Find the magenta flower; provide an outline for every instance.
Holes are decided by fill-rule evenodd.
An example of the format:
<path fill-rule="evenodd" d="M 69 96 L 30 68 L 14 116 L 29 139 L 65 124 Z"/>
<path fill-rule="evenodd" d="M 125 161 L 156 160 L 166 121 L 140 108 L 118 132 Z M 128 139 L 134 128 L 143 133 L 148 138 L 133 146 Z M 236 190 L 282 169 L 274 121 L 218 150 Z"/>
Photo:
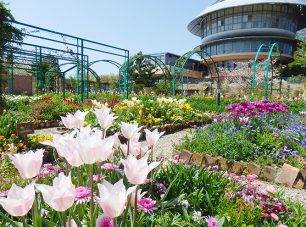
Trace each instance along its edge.
<path fill-rule="evenodd" d="M 263 213 L 260 215 L 264 218 L 270 218 L 270 215 L 267 213 Z"/>
<path fill-rule="evenodd" d="M 75 200 L 77 204 L 81 204 L 86 202 L 90 200 L 91 194 L 91 189 L 87 187 L 82 186 L 75 188 Z"/>
<path fill-rule="evenodd" d="M 246 178 L 248 181 L 252 181 L 256 179 L 257 177 L 258 179 L 258 176 L 254 174 L 250 174 L 246 176 Z"/>
<path fill-rule="evenodd" d="M 205 219 L 205 220 L 208 225 L 208 227 L 218 227 L 218 223 L 216 219 L 215 218 L 211 216 L 207 216 Z"/>
<path fill-rule="evenodd" d="M 167 191 L 167 189 L 164 184 L 161 183 L 157 186 L 159 186 L 160 191 L 165 192 Z"/>
<path fill-rule="evenodd" d="M 111 171 L 115 171 L 116 170 L 120 168 L 116 165 L 111 163 L 106 163 L 100 168 Z"/>
<path fill-rule="evenodd" d="M 9 190 L 4 191 L 0 192 L 0 197 L 7 197 Z"/>
<path fill-rule="evenodd" d="M 147 213 L 151 213 L 155 210 L 157 210 L 156 206 L 155 208 L 156 201 L 149 198 L 144 197 L 142 198 L 138 201 L 138 207 L 141 211 L 142 210 Z"/>
<path fill-rule="evenodd" d="M 114 223 L 112 218 L 111 218 L 105 214 L 103 214 L 99 216 L 96 222 L 96 227 L 114 227 Z"/>

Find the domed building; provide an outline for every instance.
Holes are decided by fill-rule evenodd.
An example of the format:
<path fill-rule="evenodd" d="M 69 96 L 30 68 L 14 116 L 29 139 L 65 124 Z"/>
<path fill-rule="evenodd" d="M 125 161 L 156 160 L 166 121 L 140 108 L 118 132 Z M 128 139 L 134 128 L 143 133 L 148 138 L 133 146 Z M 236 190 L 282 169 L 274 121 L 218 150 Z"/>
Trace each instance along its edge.
<path fill-rule="evenodd" d="M 237 61 L 248 61 L 254 58 L 258 49 L 261 44 L 270 44 L 276 42 L 280 43 L 281 51 L 281 62 L 288 63 L 293 60 L 294 53 L 297 42 L 296 35 L 297 31 L 306 27 L 306 0 L 218 0 L 212 5 L 205 9 L 193 20 L 188 24 L 188 30 L 195 35 L 201 37 L 201 45 L 197 47 L 205 51 L 212 56 L 218 67 L 222 67 L 232 69 Z M 260 58 L 264 59 L 267 48 L 261 53 Z"/>

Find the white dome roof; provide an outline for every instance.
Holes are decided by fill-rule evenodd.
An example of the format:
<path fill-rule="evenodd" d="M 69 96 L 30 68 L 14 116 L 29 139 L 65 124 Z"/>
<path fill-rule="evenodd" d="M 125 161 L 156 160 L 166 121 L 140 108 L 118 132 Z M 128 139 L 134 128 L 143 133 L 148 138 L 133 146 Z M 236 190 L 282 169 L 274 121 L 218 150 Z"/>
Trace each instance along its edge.
<path fill-rule="evenodd" d="M 306 0 L 218 0 L 212 5 L 203 10 L 197 17 L 188 24 L 188 30 L 195 35 L 200 36 L 200 27 L 201 17 L 207 14 L 223 9 L 241 6 L 259 4 L 266 4 L 264 3 L 271 4 L 277 4 L 275 3 L 283 4 L 304 5 L 306 5 Z"/>

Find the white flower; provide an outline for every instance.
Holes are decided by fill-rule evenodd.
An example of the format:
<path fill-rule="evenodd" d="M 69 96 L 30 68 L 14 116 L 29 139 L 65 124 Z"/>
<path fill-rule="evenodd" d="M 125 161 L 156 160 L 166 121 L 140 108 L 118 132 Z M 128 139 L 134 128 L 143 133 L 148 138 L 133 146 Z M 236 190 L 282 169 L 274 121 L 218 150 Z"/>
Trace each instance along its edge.
<path fill-rule="evenodd" d="M 193 213 L 193 217 L 192 217 L 195 222 L 199 222 L 201 219 L 202 215 L 200 211 L 194 211 Z"/>
<path fill-rule="evenodd" d="M 108 182 L 109 181 L 104 180 L 102 184 L 98 184 L 99 193 L 100 197 L 96 197 L 98 203 L 103 210 L 106 215 L 112 218 L 114 218 L 120 216 L 123 212 L 126 206 L 127 202 L 127 196 L 134 191 L 136 187 L 132 187 L 127 190 L 126 189 L 123 183 L 123 178 L 113 185 Z"/>
<path fill-rule="evenodd" d="M 109 129 L 112 125 L 114 121 L 117 117 L 114 117 L 114 114 L 110 113 L 111 109 L 109 108 L 104 108 L 100 109 L 96 109 L 92 112 L 96 115 L 97 121 L 98 119 L 99 124 L 103 130 L 105 130 Z"/>
<path fill-rule="evenodd" d="M 159 133 L 157 128 L 156 130 L 155 128 L 155 130 L 151 132 L 151 131 L 147 129 L 143 130 L 145 131 L 146 135 L 147 146 L 151 148 L 151 147 L 155 146 L 160 137 L 166 132 L 163 132 Z"/>
<path fill-rule="evenodd" d="M 121 128 L 121 132 L 125 138 L 129 140 L 134 139 L 135 139 L 136 136 L 137 138 L 138 133 L 141 128 L 140 126 L 139 129 L 137 124 L 131 124 L 123 122 L 122 121 Z"/>
<path fill-rule="evenodd" d="M 88 112 L 83 112 L 78 110 L 75 114 L 72 114 L 68 113 L 66 117 L 61 117 L 62 121 L 66 128 L 71 129 L 76 129 L 76 128 L 80 129 L 83 125 L 85 121 L 85 118 Z"/>
<path fill-rule="evenodd" d="M 148 156 L 147 154 L 140 159 L 138 160 L 137 161 L 136 157 L 130 154 L 127 158 L 127 160 L 120 159 L 124 166 L 124 172 L 128 180 L 131 184 L 139 185 L 144 183 L 150 171 L 157 167 L 160 163 L 161 162 L 153 162 L 150 164 L 147 163 Z"/>
<path fill-rule="evenodd" d="M 73 204 L 75 197 L 75 188 L 71 181 L 71 175 L 65 176 L 64 173 L 60 173 L 58 177 L 54 178 L 53 182 L 53 186 L 46 185 L 40 184 L 36 184 L 36 188 L 40 191 L 42 192 L 43 198 L 46 203 L 55 210 L 61 212 L 66 210 L 70 208 Z"/>
<path fill-rule="evenodd" d="M 31 150 L 28 152 L 24 154 L 16 154 L 14 155 L 8 154 L 9 157 L 12 161 L 15 166 L 18 170 L 22 178 L 26 179 L 30 179 L 37 176 L 38 175 L 43 162 L 43 155 L 45 151 L 44 149 L 40 149 L 35 152 L 35 153 Z"/>

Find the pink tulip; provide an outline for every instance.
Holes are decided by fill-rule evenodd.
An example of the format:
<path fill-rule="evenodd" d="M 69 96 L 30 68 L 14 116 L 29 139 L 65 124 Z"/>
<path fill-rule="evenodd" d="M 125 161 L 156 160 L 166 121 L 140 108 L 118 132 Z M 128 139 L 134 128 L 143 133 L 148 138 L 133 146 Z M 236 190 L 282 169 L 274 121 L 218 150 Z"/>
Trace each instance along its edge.
<path fill-rule="evenodd" d="M 35 152 L 35 154 L 31 149 L 28 153 L 22 154 L 16 154 L 14 155 L 8 154 L 9 157 L 12 161 L 15 166 L 18 170 L 22 178 L 26 179 L 30 179 L 33 178 L 39 174 L 43 161 L 43 155 L 45 151 L 44 149 L 40 149 Z"/>
<path fill-rule="evenodd" d="M 88 130 L 88 128 L 85 129 L 80 131 L 77 135 L 76 142 L 76 146 L 78 150 L 78 152 L 83 162 L 87 164 L 92 164 L 97 162 L 101 162 L 107 160 L 113 153 L 113 148 L 114 142 L 113 138 L 110 138 L 102 140 L 102 132 L 99 130 Z"/>
<path fill-rule="evenodd" d="M 102 184 L 98 184 L 99 193 L 100 197 L 96 197 L 97 201 L 102 209 L 103 209 L 104 213 L 111 218 L 115 218 L 121 215 L 126 207 L 128 195 L 133 192 L 136 188 L 136 186 L 132 187 L 127 190 L 126 189 L 123 183 L 123 178 L 113 185 L 108 182 L 109 181 L 104 180 Z"/>
<path fill-rule="evenodd" d="M 34 182 L 32 182 L 32 183 L 24 188 L 22 188 L 14 184 L 12 186 L 8 193 L 8 194 L 7 198 L 1 198 L 0 196 L 0 204 L 6 212 L 13 216 L 17 216 L 18 217 L 26 215 L 32 207 L 35 199 L 35 195 Z"/>
<path fill-rule="evenodd" d="M 62 121 L 66 128 L 71 129 L 79 129 L 84 126 L 83 125 L 85 121 L 85 118 L 88 112 L 83 112 L 78 110 L 75 114 L 72 114 L 68 113 L 66 117 L 61 117 Z"/>
<path fill-rule="evenodd" d="M 57 134 L 52 134 L 52 141 L 49 141 L 49 140 L 41 142 L 41 144 L 54 147 L 55 148 L 57 152 L 60 157 L 64 157 L 64 151 L 66 148 L 67 141 L 69 141 L 73 139 L 76 133 L 76 131 L 74 131 L 68 134 L 69 133 L 67 133 L 63 135 Z"/>
<path fill-rule="evenodd" d="M 75 197 L 75 186 L 72 184 L 71 179 L 71 175 L 66 176 L 62 173 L 60 173 L 58 177 L 54 178 L 53 182 L 53 186 L 44 185 L 40 184 L 36 184 L 36 188 L 40 191 L 41 191 L 44 201 L 52 208 L 57 211 L 62 212 L 70 208 L 73 204 Z"/>
<path fill-rule="evenodd" d="M 120 139 L 119 138 L 119 132 L 115 133 L 112 137 L 114 140 L 114 148 L 117 149 L 120 147 L 121 143 Z"/>
<path fill-rule="evenodd" d="M 131 184 L 139 185 L 145 183 L 146 178 L 150 171 L 157 167 L 160 163 L 161 162 L 153 162 L 149 165 L 147 164 L 148 156 L 147 154 L 140 159 L 138 160 L 137 161 L 136 157 L 130 154 L 127 158 L 127 160 L 121 160 L 124 166 L 124 172 L 128 180 Z"/>
<path fill-rule="evenodd" d="M 95 114 L 100 126 L 103 130 L 107 130 L 112 126 L 113 122 L 117 117 L 115 117 L 113 116 L 115 115 L 110 113 L 111 109 L 109 108 L 103 108 L 101 109 L 94 109 L 96 110 L 92 112 Z"/>
<path fill-rule="evenodd" d="M 139 129 L 137 124 L 131 124 L 123 122 L 122 121 L 121 128 L 121 132 L 126 139 L 130 140 L 136 137 L 138 133 L 141 128 L 140 126 Z"/>
<path fill-rule="evenodd" d="M 147 129 L 145 129 L 146 137 L 147 145 L 148 147 L 152 147 L 156 145 L 156 144 L 159 139 L 165 132 L 161 132 L 160 134 L 156 128 L 153 132 L 152 130 L 152 132 Z"/>
<path fill-rule="evenodd" d="M 248 124 L 246 123 L 250 120 L 249 119 L 248 117 L 241 117 L 243 118 L 239 117 L 239 119 L 240 123 L 244 124 Z"/>

